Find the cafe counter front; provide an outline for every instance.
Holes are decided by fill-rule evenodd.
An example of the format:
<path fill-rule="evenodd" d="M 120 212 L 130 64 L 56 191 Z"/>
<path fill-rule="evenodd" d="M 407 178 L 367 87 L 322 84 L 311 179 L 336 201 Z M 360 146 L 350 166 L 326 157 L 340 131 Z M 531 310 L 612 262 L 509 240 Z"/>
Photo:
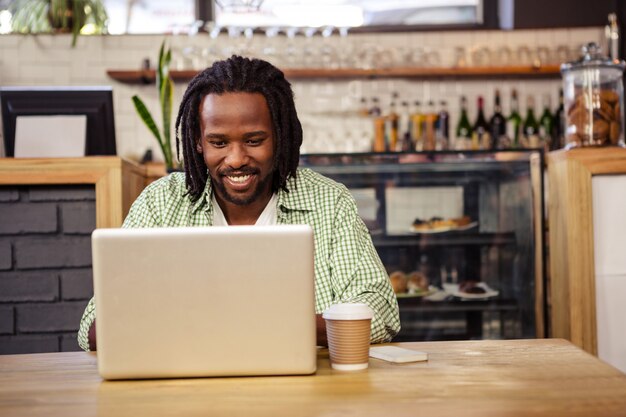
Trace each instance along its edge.
<path fill-rule="evenodd" d="M 77 350 L 76 333 L 82 312 L 93 294 L 91 267 L 91 232 L 96 228 L 119 227 L 134 200 L 144 188 L 149 174 L 146 167 L 117 157 L 84 157 L 80 158 L 0 158 L 0 354 L 32 353 Z"/>

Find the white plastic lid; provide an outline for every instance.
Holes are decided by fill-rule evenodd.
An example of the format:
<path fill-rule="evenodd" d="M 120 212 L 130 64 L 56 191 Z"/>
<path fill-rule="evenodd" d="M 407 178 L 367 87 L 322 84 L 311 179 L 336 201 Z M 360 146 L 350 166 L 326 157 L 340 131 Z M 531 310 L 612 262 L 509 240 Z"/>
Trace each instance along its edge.
<path fill-rule="evenodd" d="M 367 305 L 363 303 L 343 303 L 331 305 L 323 313 L 323 318 L 331 320 L 361 320 L 372 319 L 374 315 L 374 311 Z"/>

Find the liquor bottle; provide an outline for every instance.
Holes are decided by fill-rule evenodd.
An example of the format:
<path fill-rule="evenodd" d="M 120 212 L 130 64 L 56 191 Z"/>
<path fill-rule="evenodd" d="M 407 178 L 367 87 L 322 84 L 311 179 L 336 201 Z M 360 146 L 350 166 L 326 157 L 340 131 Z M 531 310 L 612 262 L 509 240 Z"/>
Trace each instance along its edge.
<path fill-rule="evenodd" d="M 406 101 L 401 101 L 401 107 L 399 123 L 399 144 L 397 150 L 404 152 L 409 151 L 413 149 L 413 144 L 411 138 L 412 124 L 411 119 L 411 115 L 409 107 L 409 103 Z"/>
<path fill-rule="evenodd" d="M 385 118 L 379 115 L 373 118 L 374 128 L 374 142 L 372 148 L 373 152 L 386 152 L 385 127 Z"/>
<path fill-rule="evenodd" d="M 422 112 L 421 102 L 416 100 L 414 103 L 414 109 L 411 115 L 411 139 L 414 146 L 414 150 L 419 151 L 423 150 L 423 140 L 422 136 L 424 116 Z"/>
<path fill-rule="evenodd" d="M 534 97 L 529 95 L 527 98 L 527 109 L 526 116 L 523 123 L 523 131 L 525 143 L 526 147 L 533 148 L 537 148 L 540 146 L 539 139 L 539 124 L 535 116 L 534 109 Z"/>
<path fill-rule="evenodd" d="M 447 107 L 447 102 L 443 99 L 440 103 L 441 108 L 438 115 L 436 126 L 436 150 L 445 150 L 449 148 L 449 113 Z"/>
<path fill-rule="evenodd" d="M 369 111 L 369 114 L 374 117 L 380 116 L 382 113 L 381 109 L 379 105 L 379 101 L 378 97 L 372 97 L 372 106 Z"/>
<path fill-rule="evenodd" d="M 507 148 L 506 141 L 506 120 L 502 113 L 502 110 L 500 98 L 500 94 L 499 90 L 495 90 L 494 107 L 494 113 L 491 118 L 489 123 L 490 127 L 491 137 L 491 149 L 503 148 Z"/>
<path fill-rule="evenodd" d="M 559 105 L 554 115 L 553 132 L 552 136 L 554 141 L 551 143 L 550 150 L 557 150 L 563 148 L 565 143 L 564 139 L 565 125 L 564 101 L 563 98 L 563 89 L 559 89 Z"/>
<path fill-rule="evenodd" d="M 430 100 L 428 103 L 428 107 L 425 115 L 424 122 L 424 130 L 423 134 L 424 142 L 423 150 L 428 151 L 432 151 L 436 149 L 436 125 L 438 116 L 435 107 L 434 101 Z"/>
<path fill-rule="evenodd" d="M 545 94 L 543 97 L 543 111 L 539 121 L 539 136 L 541 144 L 547 152 L 553 144 L 551 143 L 557 139 L 552 137 L 553 131 L 554 121 L 553 117 L 551 113 L 551 99 L 549 94 Z"/>
<path fill-rule="evenodd" d="M 367 104 L 367 100 L 365 97 L 361 97 L 360 102 L 359 108 L 358 108 L 357 112 L 359 116 L 366 117 L 370 115 L 370 110 Z"/>
<path fill-rule="evenodd" d="M 461 112 L 459 120 L 456 126 L 456 138 L 455 149 L 467 149 L 467 144 L 472 136 L 472 127 L 469 121 L 467 113 L 467 101 L 465 96 L 461 96 L 460 102 Z"/>
<path fill-rule="evenodd" d="M 382 116 L 382 113 L 378 103 L 379 103 L 378 97 L 372 97 L 372 106 L 370 110 L 370 114 L 373 120 L 374 128 L 374 142 L 372 148 L 373 152 L 385 152 L 386 148 L 385 129 L 385 117 Z"/>
<path fill-rule="evenodd" d="M 511 112 L 507 120 L 507 136 L 512 142 L 512 148 L 517 148 L 521 147 L 521 132 L 522 120 L 521 116 L 519 112 L 519 105 L 518 101 L 517 90 L 513 89 L 511 93 Z"/>
<path fill-rule="evenodd" d="M 390 104 L 389 112 L 386 118 L 386 133 L 387 151 L 395 151 L 398 141 L 399 133 L 399 116 L 396 110 L 396 105 L 394 100 Z"/>
<path fill-rule="evenodd" d="M 484 114 L 484 100 L 482 96 L 477 97 L 477 104 L 478 112 L 476 120 L 473 126 L 474 133 L 476 133 L 478 142 L 478 149 L 485 149 L 490 147 L 489 145 L 490 141 L 489 126 Z M 477 144 L 473 143 L 471 148 L 475 149 Z"/>
<path fill-rule="evenodd" d="M 616 13 L 610 13 L 608 16 L 609 23 L 605 28 L 605 35 L 607 42 L 607 48 L 606 52 L 612 60 L 620 60 L 619 50 L 620 46 L 620 31 Z"/>

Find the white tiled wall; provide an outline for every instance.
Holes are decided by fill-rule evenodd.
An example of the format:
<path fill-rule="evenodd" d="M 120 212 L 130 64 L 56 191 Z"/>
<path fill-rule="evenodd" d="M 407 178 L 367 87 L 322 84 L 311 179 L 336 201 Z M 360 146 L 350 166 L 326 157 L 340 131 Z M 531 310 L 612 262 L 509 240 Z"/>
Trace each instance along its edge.
<path fill-rule="evenodd" d="M 158 113 L 158 102 L 154 86 L 130 85 L 117 82 L 107 77 L 106 69 L 139 69 L 143 58 L 150 58 L 154 64 L 163 36 L 80 36 L 76 48 L 72 49 L 70 35 L 38 36 L 0 35 L 0 85 L 113 85 L 118 154 L 130 158 L 139 158 L 147 148 L 154 148 L 156 157 L 160 157 L 153 138 L 136 115 L 131 102 L 132 95 L 139 94 L 154 113 Z M 560 79 L 540 80 L 495 79 L 491 80 L 424 80 L 378 79 L 333 81 L 325 80 L 293 82 L 297 105 L 305 130 L 304 151 L 329 151 L 364 150 L 369 147 L 368 139 L 371 129 L 369 122 L 354 116 L 346 116 L 357 109 L 361 97 L 379 96 L 384 107 L 388 104 L 392 90 L 400 93 L 400 100 L 447 100 L 453 126 L 457 118 L 460 94 L 466 95 L 470 101 L 470 118 L 475 117 L 475 101 L 477 94 L 486 96 L 486 114 L 492 113 L 494 89 L 499 88 L 503 91 L 504 111 L 508 114 L 510 88 L 516 87 L 520 92 L 521 111 L 525 111 L 525 96 L 535 94 L 538 107 L 541 94 L 549 93 L 556 108 Z M 453 65 L 456 47 L 464 47 L 468 54 L 477 47 L 486 46 L 493 51 L 504 45 L 514 50 L 523 45 L 533 49 L 543 45 L 553 49 L 562 44 L 575 51 L 582 43 L 601 40 L 602 28 L 579 29 L 552 29 L 548 30 L 423 32 L 392 34 L 351 34 L 345 39 L 334 38 L 329 42 L 338 55 L 362 55 L 369 48 L 378 48 L 381 59 L 376 60 L 377 65 L 388 66 L 389 51 L 436 50 L 443 66 Z M 183 49 L 194 47 L 198 53 L 195 59 L 197 67 L 206 66 L 210 57 L 203 58 L 200 52 L 230 53 L 239 49 L 242 40 L 234 41 L 223 35 L 214 40 L 204 33 L 195 37 L 177 36 L 167 37 L 174 53 L 174 67 L 185 68 L 192 64 L 181 59 Z M 276 47 L 277 55 L 270 60 L 284 66 L 288 40 L 284 37 L 273 38 L 270 44 L 263 36 L 255 36 L 250 46 L 260 58 L 268 45 Z M 319 35 L 311 41 L 299 35 L 296 39 L 297 51 L 309 45 L 319 49 L 323 41 Z M 180 101 L 186 84 L 178 83 L 175 90 L 175 104 Z"/>
<path fill-rule="evenodd" d="M 598 355 L 601 359 L 609 363 L 622 371 L 626 373 L 626 328 L 623 321 L 626 316 L 626 308 L 624 304 L 626 297 L 626 258 L 624 254 L 623 238 L 626 233 L 626 195 L 624 191 L 626 187 L 626 175 L 608 175 L 606 176 L 594 176 L 592 180 L 593 198 L 593 213 L 596 303 L 596 312 Z"/>

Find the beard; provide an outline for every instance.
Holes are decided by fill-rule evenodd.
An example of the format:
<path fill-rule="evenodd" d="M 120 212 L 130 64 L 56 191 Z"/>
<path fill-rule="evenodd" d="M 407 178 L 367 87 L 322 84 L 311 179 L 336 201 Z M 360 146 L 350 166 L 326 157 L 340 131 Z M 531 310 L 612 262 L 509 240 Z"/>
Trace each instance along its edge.
<path fill-rule="evenodd" d="M 233 204 L 244 206 L 253 202 L 259 198 L 270 189 L 273 176 L 273 172 L 260 179 L 251 194 L 242 196 L 230 193 L 225 186 L 222 178 L 231 174 L 233 172 L 227 171 L 220 172 L 216 175 L 209 171 L 210 178 L 213 185 L 223 199 Z M 249 170 L 238 170 L 237 173 L 248 175 L 258 175 L 260 171 L 251 169 Z"/>

